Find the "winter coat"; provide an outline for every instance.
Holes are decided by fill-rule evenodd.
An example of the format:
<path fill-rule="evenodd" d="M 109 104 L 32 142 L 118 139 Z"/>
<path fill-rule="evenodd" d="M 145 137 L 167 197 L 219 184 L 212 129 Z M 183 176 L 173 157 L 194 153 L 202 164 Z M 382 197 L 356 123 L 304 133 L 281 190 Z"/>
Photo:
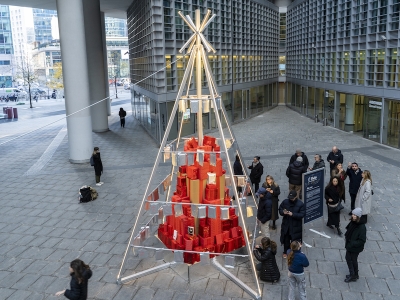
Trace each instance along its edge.
<path fill-rule="evenodd" d="M 286 171 L 286 175 L 289 179 L 289 183 L 295 185 L 302 185 L 302 174 L 306 172 L 306 170 L 304 167 L 303 163 L 298 161 L 294 161 L 296 162 L 290 164 L 287 169 Z"/>
<path fill-rule="evenodd" d="M 344 164 L 343 163 L 343 156 L 341 152 L 342 151 L 338 149 L 338 151 L 336 153 L 330 152 L 327 157 L 327 162 L 328 162 L 330 166 L 330 170 L 332 171 L 338 163 Z M 334 162 L 332 165 L 330 162 L 330 160 L 333 160 Z"/>
<path fill-rule="evenodd" d="M 339 193 L 336 187 L 332 185 L 333 186 L 327 187 L 325 189 L 325 196 L 326 204 L 329 205 L 334 205 L 338 204 L 340 200 L 344 200 L 345 196 L 345 193 L 340 197 Z M 330 199 L 334 200 L 331 202 L 327 201 Z"/>
<path fill-rule="evenodd" d="M 323 168 L 325 167 L 325 163 L 323 159 L 319 159 L 321 160 L 317 162 L 318 161 L 315 161 L 313 166 L 312 169 L 313 170 L 314 170 L 318 169 Z"/>
<path fill-rule="evenodd" d="M 269 186 L 265 181 L 262 186 L 263 187 L 267 189 L 267 188 L 271 188 L 273 192 L 272 194 L 270 193 L 272 197 L 272 211 L 271 220 L 274 221 L 278 220 L 279 218 L 278 208 L 279 204 L 279 200 L 278 196 L 280 195 L 280 187 L 275 185 Z"/>
<path fill-rule="evenodd" d="M 303 160 L 303 164 L 306 171 L 309 167 L 309 162 L 307 157 L 304 153 L 303 151 L 301 156 Z M 289 164 L 291 164 L 295 162 L 297 158 L 298 157 L 296 153 L 293 156 L 292 154 Z"/>
<path fill-rule="evenodd" d="M 250 178 L 251 182 L 254 183 L 258 183 L 261 181 L 261 177 L 263 173 L 263 165 L 259 162 L 257 165 L 253 166 L 253 163 L 250 167 L 249 165 L 249 169 L 251 169 Z"/>
<path fill-rule="evenodd" d="M 274 282 L 279 280 L 280 278 L 280 272 L 276 262 L 275 254 L 276 256 L 276 251 L 272 251 L 271 247 L 266 249 L 259 248 L 257 248 L 253 250 L 254 255 L 258 261 L 262 262 L 262 268 L 260 272 L 260 279 L 264 281 L 270 282 Z"/>
<path fill-rule="evenodd" d="M 369 214 L 371 210 L 372 194 L 371 196 L 372 185 L 370 180 L 366 180 L 364 184 L 360 184 L 360 186 L 356 197 L 355 204 L 356 209 L 358 207 L 362 209 L 362 214 L 365 215 Z"/>
<path fill-rule="evenodd" d="M 346 173 L 349 179 L 349 193 L 352 194 L 357 194 L 359 188 L 363 178 L 362 177 L 362 170 L 360 169 L 359 168 L 357 173 L 351 168 L 347 168 L 347 169 Z"/>
<path fill-rule="evenodd" d="M 346 180 L 347 176 L 347 174 L 345 170 L 343 169 L 340 173 L 335 167 L 331 172 L 331 176 L 333 177 L 337 177 L 341 179 L 344 182 Z"/>
<path fill-rule="evenodd" d="M 92 276 L 92 272 L 89 268 L 83 272 L 82 276 L 83 276 L 84 280 L 83 282 L 79 284 L 78 280 L 73 273 L 71 275 L 70 290 L 67 289 L 64 294 L 65 297 L 71 300 L 85 300 L 87 299 L 88 289 L 88 281 L 91 277 Z"/>
<path fill-rule="evenodd" d="M 299 250 L 295 250 L 294 253 L 294 255 L 292 263 L 288 268 L 290 272 L 296 274 L 300 274 L 304 273 L 304 267 L 308 267 L 309 266 L 309 262 L 307 257 L 306 256 L 306 255 Z M 288 255 L 291 251 L 289 248 L 288 253 Z"/>
<path fill-rule="evenodd" d="M 364 223 L 359 223 L 357 227 L 354 230 L 349 241 L 345 240 L 345 247 L 347 251 L 352 252 L 358 253 L 363 251 L 364 250 L 364 246 L 366 242 L 366 227 Z M 346 227 L 347 230 L 349 226 L 352 222 L 351 220 L 350 222 Z"/>
<path fill-rule="evenodd" d="M 242 166 L 240 162 L 241 161 L 235 161 L 233 167 L 234 171 L 234 175 L 243 175 L 243 171 Z"/>
<path fill-rule="evenodd" d="M 265 194 L 260 194 L 264 196 L 260 197 L 259 196 L 259 201 L 257 213 L 257 218 L 263 225 L 271 219 L 272 211 L 272 199 L 271 195 L 267 195 L 270 193 L 266 192 Z M 260 188 L 263 189 L 265 188 Z"/>
<path fill-rule="evenodd" d="M 280 240 L 281 244 L 284 244 L 284 237 L 287 233 L 291 235 L 291 240 L 302 240 L 302 220 L 305 216 L 305 207 L 302 201 L 297 199 L 293 201 L 289 200 L 290 199 L 286 199 L 279 205 L 279 213 L 283 218 L 281 228 L 281 233 Z M 284 208 L 288 211 L 292 212 L 293 216 L 285 215 L 284 212 Z"/>
<path fill-rule="evenodd" d="M 103 167 L 100 155 L 100 153 L 97 153 L 93 155 L 94 165 L 95 174 L 100 177 L 103 171 Z"/>
<path fill-rule="evenodd" d="M 126 113 L 127 114 L 125 110 L 120 110 L 119 113 L 119 115 L 121 119 L 126 117 Z"/>

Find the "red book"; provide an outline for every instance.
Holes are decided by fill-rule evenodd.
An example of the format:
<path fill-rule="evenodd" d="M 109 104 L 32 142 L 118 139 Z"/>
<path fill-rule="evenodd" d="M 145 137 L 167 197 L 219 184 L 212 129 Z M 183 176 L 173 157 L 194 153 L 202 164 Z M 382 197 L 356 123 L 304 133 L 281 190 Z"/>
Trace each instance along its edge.
<path fill-rule="evenodd" d="M 193 248 L 193 240 L 191 239 L 186 239 L 185 237 L 185 250 L 191 251 Z"/>
<path fill-rule="evenodd" d="M 179 168 L 179 173 L 182 174 L 186 174 L 186 170 L 187 166 L 185 165 L 181 166 Z"/>
<path fill-rule="evenodd" d="M 206 238 L 210 236 L 210 227 L 206 225 L 199 225 L 199 235 L 204 238 Z"/>
<path fill-rule="evenodd" d="M 227 239 L 231 238 L 230 237 L 230 231 L 223 231 L 223 233 L 222 233 L 225 241 L 226 238 Z"/>
<path fill-rule="evenodd" d="M 188 166 L 187 169 L 187 177 L 192 180 L 194 180 L 198 179 L 198 168 L 194 166 Z"/>
<path fill-rule="evenodd" d="M 222 230 L 225 231 L 229 231 L 232 227 L 232 221 L 230 220 L 222 220 Z"/>
<path fill-rule="evenodd" d="M 206 226 L 206 218 L 200 218 L 199 221 L 199 226 Z"/>
<path fill-rule="evenodd" d="M 234 246 L 234 240 L 232 238 L 228 238 L 230 239 L 227 239 L 224 241 L 225 245 L 225 252 L 231 252 L 235 249 Z"/>
<path fill-rule="evenodd" d="M 232 229 L 231 227 L 230 233 L 231 231 L 231 236 L 233 239 L 238 237 L 239 236 L 237 227 L 233 227 Z"/>
<path fill-rule="evenodd" d="M 236 215 L 236 212 L 234 207 L 229 207 L 229 214 L 231 217 Z"/>
<path fill-rule="evenodd" d="M 225 243 L 221 243 L 223 244 L 216 244 L 215 247 L 215 252 L 218 253 L 224 253 L 225 251 Z"/>
<path fill-rule="evenodd" d="M 217 158 L 216 161 L 216 168 L 215 170 L 216 176 L 222 176 L 223 174 L 222 169 L 223 171 L 222 166 L 222 160 L 221 158 Z"/>
<path fill-rule="evenodd" d="M 215 237 L 215 243 L 218 244 L 222 244 L 224 241 L 224 236 L 221 232 L 221 234 L 217 234 Z"/>

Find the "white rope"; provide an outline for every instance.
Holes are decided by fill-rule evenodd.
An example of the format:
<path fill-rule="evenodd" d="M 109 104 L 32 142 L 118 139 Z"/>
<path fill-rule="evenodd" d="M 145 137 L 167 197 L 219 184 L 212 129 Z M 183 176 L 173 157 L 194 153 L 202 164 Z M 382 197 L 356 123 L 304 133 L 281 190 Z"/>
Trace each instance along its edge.
<path fill-rule="evenodd" d="M 70 114 L 63 117 L 57 120 L 52 122 L 33 130 L 20 135 L 4 142 L 0 143 L 0 146 L 8 143 L 15 140 L 32 133 L 42 129 L 56 123 L 65 119 L 84 110 L 104 101 L 110 98 L 111 97 L 107 97 L 105 98 L 100 100 L 90 105 Z M 147 77 L 135 83 L 136 84 L 138 84 L 152 76 L 165 69 L 173 64 L 179 60 L 183 59 L 184 55 L 164 67 L 161 69 L 153 73 Z M 113 96 L 116 94 L 112 95 Z"/>

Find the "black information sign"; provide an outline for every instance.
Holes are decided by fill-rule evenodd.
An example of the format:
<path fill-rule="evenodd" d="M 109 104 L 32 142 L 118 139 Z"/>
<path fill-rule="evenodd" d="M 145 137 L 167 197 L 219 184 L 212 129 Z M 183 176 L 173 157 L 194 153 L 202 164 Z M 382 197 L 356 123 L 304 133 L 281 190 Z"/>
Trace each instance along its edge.
<path fill-rule="evenodd" d="M 302 190 L 306 213 L 304 220 L 304 225 L 319 218 L 323 217 L 324 189 L 324 176 L 325 168 L 321 168 L 313 171 L 308 172 L 303 174 L 303 185 Z"/>

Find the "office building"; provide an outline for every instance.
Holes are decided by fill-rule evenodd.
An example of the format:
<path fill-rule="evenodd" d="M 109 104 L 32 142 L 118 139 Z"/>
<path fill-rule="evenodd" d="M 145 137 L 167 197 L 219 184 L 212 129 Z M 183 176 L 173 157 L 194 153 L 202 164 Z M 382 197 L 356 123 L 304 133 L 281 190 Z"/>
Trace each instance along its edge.
<path fill-rule="evenodd" d="M 129 36 L 129 47 L 131 63 L 131 78 L 133 85 L 133 95 L 132 102 L 134 115 L 158 143 L 162 139 L 189 56 L 177 52 L 190 36 L 190 31 L 176 12 L 180 11 L 193 16 L 196 9 L 200 9 L 203 17 L 209 8 L 217 16 L 205 32 L 205 36 L 218 52 L 208 56 L 214 76 L 229 118 L 231 122 L 238 122 L 258 114 L 276 105 L 278 96 L 278 78 L 279 8 L 270 2 L 254 0 L 228 1 L 224 0 L 212 1 L 193 0 L 183 1 L 160 1 L 138 0 L 132 3 L 127 12 Z M 204 114 L 203 119 L 205 132 L 216 127 L 212 114 Z M 182 134 L 187 135 L 195 132 L 195 116 L 193 114 L 185 127 Z M 180 121 L 177 116 L 169 137 L 175 139 Z M 149 77 L 154 71 L 166 68 L 154 76 Z M 205 79 L 203 81 L 204 93 L 207 92 Z"/>
<path fill-rule="evenodd" d="M 11 28 L 11 24 L 9 10 L 8 6 L 0 5 L 0 87 L 12 87 L 13 75 L 12 60 L 13 48 Z"/>
<path fill-rule="evenodd" d="M 324 121 L 329 125 L 380 143 L 400 148 L 399 134 L 400 130 L 400 36 L 399 26 L 400 0 L 296 0 L 287 9 L 287 71 L 286 100 L 288 106 L 309 117 Z"/>

